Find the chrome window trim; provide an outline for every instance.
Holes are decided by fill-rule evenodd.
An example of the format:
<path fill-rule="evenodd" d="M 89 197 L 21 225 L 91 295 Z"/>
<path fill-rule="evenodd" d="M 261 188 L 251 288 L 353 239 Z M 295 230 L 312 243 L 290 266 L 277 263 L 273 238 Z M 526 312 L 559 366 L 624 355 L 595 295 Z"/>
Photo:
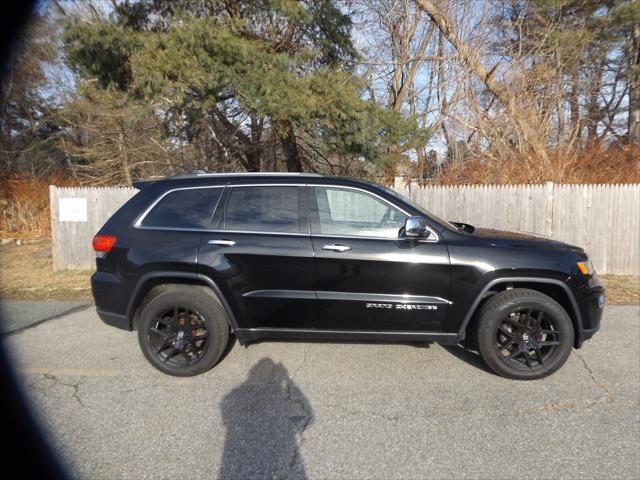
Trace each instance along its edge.
<path fill-rule="evenodd" d="M 274 235 L 307 236 L 322 238 L 368 239 L 374 240 L 397 241 L 406 239 L 382 237 L 364 236 L 337 235 L 305 233 L 295 233 L 264 231 L 234 230 L 206 229 L 195 229 L 176 227 L 160 227 L 144 226 L 141 223 L 149 212 L 167 195 L 175 191 L 184 190 L 212 188 L 230 188 L 241 187 L 274 186 L 313 187 L 323 187 L 345 189 L 359 191 L 377 198 L 383 202 L 397 209 L 407 216 L 412 216 L 406 210 L 375 193 L 363 188 L 351 186 L 331 184 L 284 182 L 286 183 L 245 183 L 218 185 L 210 186 L 180 187 L 169 190 L 164 193 L 151 204 L 137 219 L 134 223 L 134 227 L 138 229 L 175 231 L 199 232 L 206 233 L 259 234 Z M 438 233 L 427 224 L 427 228 L 430 232 L 430 238 L 416 240 L 421 243 L 438 243 L 440 239 Z M 222 198 L 222 194 L 218 201 Z"/>
<path fill-rule="evenodd" d="M 146 229 L 163 230 L 186 231 L 201 231 L 205 229 L 194 229 L 178 227 L 164 227 L 144 226 L 142 223 L 151 210 L 164 198 L 172 192 L 186 190 L 203 189 L 224 188 L 226 185 L 216 185 L 214 186 L 204 186 L 186 187 L 182 187 L 171 189 L 165 192 L 159 197 L 138 217 L 134 223 L 134 228 Z M 218 199 L 218 203 L 213 207 L 212 214 L 220 200 L 222 194 Z"/>
<path fill-rule="evenodd" d="M 303 236 L 308 237 L 309 235 L 308 233 L 304 233 L 294 232 L 291 233 L 285 232 L 263 231 L 247 230 L 204 230 L 208 233 L 218 233 L 223 234 L 227 233 L 232 234 L 262 234 L 269 235 L 292 236 Z"/>
<path fill-rule="evenodd" d="M 307 187 L 321 187 L 341 189 L 346 189 L 359 191 L 372 196 L 393 207 L 400 211 L 407 216 L 412 216 L 411 214 L 399 206 L 395 204 L 375 193 L 362 188 L 350 186 L 327 184 L 314 184 L 308 183 Z M 315 234 L 314 234 L 312 232 L 312 236 L 326 238 L 341 238 L 364 239 L 372 239 L 393 241 L 404 240 L 399 238 L 379 237 L 368 236 L 348 235 Z M 428 225 L 426 226 L 431 235 L 427 238 L 418 240 L 419 242 L 428 243 L 437 243 L 439 240 L 439 235 Z"/>

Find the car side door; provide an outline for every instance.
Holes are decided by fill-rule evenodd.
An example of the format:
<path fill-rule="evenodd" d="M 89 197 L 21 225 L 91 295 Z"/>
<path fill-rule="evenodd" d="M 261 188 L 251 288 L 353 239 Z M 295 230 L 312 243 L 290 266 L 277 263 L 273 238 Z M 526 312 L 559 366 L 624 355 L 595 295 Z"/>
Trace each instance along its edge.
<path fill-rule="evenodd" d="M 309 185 L 309 197 L 312 239 L 315 256 L 316 286 L 318 301 L 318 330 L 394 331 L 442 332 L 449 303 L 450 284 L 450 265 L 447 247 L 434 229 L 430 228 L 430 237 L 420 240 L 401 238 L 399 234 L 409 214 L 388 200 L 372 192 L 358 188 L 335 185 Z"/>
<path fill-rule="evenodd" d="M 216 211 L 211 230 L 203 235 L 200 246 L 199 259 L 200 272 L 214 280 L 231 306 L 241 329 L 251 330 L 270 329 L 306 329 L 315 327 L 316 313 L 313 267 L 313 252 L 309 229 L 307 197 L 301 184 L 266 184 L 229 184 L 225 190 L 222 207 Z"/>

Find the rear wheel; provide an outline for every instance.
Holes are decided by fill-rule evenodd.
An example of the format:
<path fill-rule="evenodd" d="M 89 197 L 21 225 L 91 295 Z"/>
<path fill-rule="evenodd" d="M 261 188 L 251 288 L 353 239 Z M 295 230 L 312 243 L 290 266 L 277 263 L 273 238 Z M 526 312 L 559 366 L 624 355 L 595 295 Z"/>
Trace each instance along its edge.
<path fill-rule="evenodd" d="M 510 289 L 497 294 L 482 307 L 477 320 L 477 344 L 479 352 L 489 367 L 497 373 L 508 378 L 526 380 L 542 378 L 555 372 L 565 363 L 572 349 L 574 338 L 574 330 L 568 314 L 555 300 L 535 290 L 523 289 Z"/>
<path fill-rule="evenodd" d="M 205 372 L 214 366 L 220 358 L 228 343 L 229 331 L 228 321 L 226 313 L 213 294 L 203 287 L 184 285 L 171 285 L 164 288 L 144 306 L 138 326 L 138 338 L 143 354 L 154 367 L 165 373 L 176 376 L 192 376 Z"/>

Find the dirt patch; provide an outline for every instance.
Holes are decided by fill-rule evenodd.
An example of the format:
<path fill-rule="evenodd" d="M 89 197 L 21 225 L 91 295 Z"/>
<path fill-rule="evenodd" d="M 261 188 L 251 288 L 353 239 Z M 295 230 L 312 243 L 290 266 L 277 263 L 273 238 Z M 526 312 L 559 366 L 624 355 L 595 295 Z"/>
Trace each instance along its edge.
<path fill-rule="evenodd" d="M 93 271 L 79 271 L 73 270 L 54 272 L 52 266 L 50 239 L 42 239 L 18 245 L 14 242 L 4 245 L 0 245 L 0 298 L 27 299 L 91 300 L 90 277 Z M 606 288 L 607 304 L 640 304 L 640 276 L 624 276 L 602 275 L 601 278 Z"/>
<path fill-rule="evenodd" d="M 73 270 L 54 272 L 52 264 L 51 251 L 51 244 L 49 239 L 41 239 L 18 245 L 14 242 L 0 246 L 0 297 L 13 299 L 46 300 L 52 299 L 63 300 L 87 300 L 92 301 L 90 282 L 91 271 L 77 271 Z"/>

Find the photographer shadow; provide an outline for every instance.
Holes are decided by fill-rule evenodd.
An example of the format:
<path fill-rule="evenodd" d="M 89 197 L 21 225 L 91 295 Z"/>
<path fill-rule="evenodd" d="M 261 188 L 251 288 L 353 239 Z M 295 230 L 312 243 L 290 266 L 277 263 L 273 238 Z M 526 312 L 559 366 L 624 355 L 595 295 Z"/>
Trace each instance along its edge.
<path fill-rule="evenodd" d="M 307 478 L 300 454 L 299 447 L 304 431 L 313 422 L 313 412 L 307 399 L 290 377 L 285 367 L 281 363 L 276 364 L 270 359 L 264 358 L 252 367 L 246 380 L 224 397 L 220 407 L 226 432 L 219 478 L 233 479 L 266 478 Z"/>

